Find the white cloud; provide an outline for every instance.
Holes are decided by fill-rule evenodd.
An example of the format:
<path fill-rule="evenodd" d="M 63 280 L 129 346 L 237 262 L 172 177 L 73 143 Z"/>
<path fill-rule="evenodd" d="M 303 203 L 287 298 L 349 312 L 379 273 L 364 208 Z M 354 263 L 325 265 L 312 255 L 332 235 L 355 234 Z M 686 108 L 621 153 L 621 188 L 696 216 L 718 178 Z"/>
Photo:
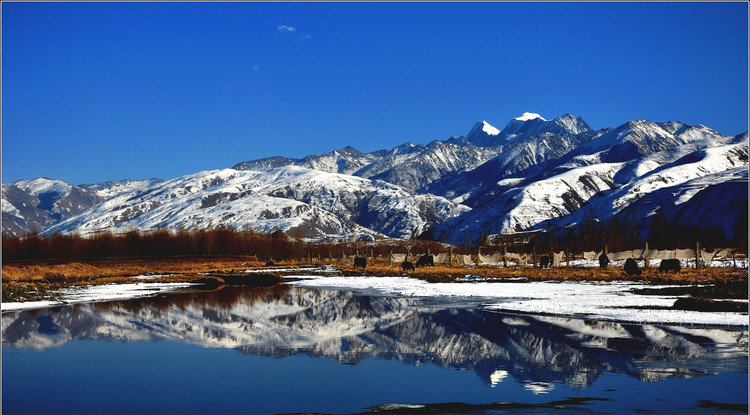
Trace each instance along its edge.
<path fill-rule="evenodd" d="M 306 40 L 311 38 L 311 36 L 307 34 L 303 35 L 300 35 L 300 38 Z"/>
<path fill-rule="evenodd" d="M 257 71 L 259 67 L 258 65 L 255 65 L 251 67 L 252 71 L 255 72 Z"/>
<path fill-rule="evenodd" d="M 284 25 L 280 25 L 276 27 L 279 32 L 295 32 L 297 28 L 293 27 Z"/>

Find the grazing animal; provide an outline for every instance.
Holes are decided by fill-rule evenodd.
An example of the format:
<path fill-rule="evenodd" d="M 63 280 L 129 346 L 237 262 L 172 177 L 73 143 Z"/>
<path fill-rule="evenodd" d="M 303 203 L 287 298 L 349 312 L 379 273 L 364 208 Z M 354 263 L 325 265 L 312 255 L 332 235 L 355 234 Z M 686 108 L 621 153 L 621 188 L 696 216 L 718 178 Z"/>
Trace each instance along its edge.
<path fill-rule="evenodd" d="M 624 265 L 624 269 L 627 274 L 627 275 L 632 276 L 636 275 L 640 276 L 642 272 L 637 263 L 633 258 L 629 258 L 625 261 Z"/>
<path fill-rule="evenodd" d="M 426 254 L 422 256 L 421 256 L 417 262 L 415 267 L 428 266 L 434 266 L 434 259 L 432 255 L 428 255 Z"/>
<path fill-rule="evenodd" d="M 607 269 L 607 266 L 609 262 L 609 259 L 606 253 L 602 253 L 599 258 L 599 262 L 601 270 L 602 269 Z"/>
<path fill-rule="evenodd" d="M 680 261 L 677 259 L 665 259 L 660 262 L 659 272 L 665 272 L 674 271 L 675 273 L 679 273 L 681 269 Z"/>
<path fill-rule="evenodd" d="M 360 267 L 363 269 L 367 268 L 366 267 L 367 259 L 366 257 L 355 257 L 354 260 L 354 267 L 355 269 L 359 267 Z"/>
<path fill-rule="evenodd" d="M 403 272 L 404 271 L 413 270 L 411 271 L 415 270 L 414 264 L 412 262 L 408 261 L 405 261 L 401 264 Z"/>
<path fill-rule="evenodd" d="M 548 267 L 552 264 L 551 263 L 549 256 L 545 255 L 542 255 L 540 259 L 539 264 L 541 268 L 550 268 Z"/>
<path fill-rule="evenodd" d="M 266 266 L 273 266 L 276 264 L 271 260 L 270 260 L 266 262 L 265 265 Z"/>

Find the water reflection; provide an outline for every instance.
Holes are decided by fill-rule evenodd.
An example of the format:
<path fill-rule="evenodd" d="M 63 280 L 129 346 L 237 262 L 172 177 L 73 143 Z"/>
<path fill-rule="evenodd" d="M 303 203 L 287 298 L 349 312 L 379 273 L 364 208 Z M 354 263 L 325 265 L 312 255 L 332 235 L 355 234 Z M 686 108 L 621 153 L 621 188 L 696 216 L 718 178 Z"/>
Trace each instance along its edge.
<path fill-rule="evenodd" d="M 468 308 L 440 309 L 416 305 L 406 299 L 362 296 L 351 292 L 300 288 L 278 285 L 268 288 L 230 287 L 213 292 L 163 295 L 145 299 L 77 305 L 40 310 L 2 313 L 2 345 L 18 348 L 46 349 L 62 345 L 75 339 L 133 342 L 167 339 L 213 348 L 233 348 L 245 354 L 278 357 L 302 354 L 356 364 L 369 357 L 395 360 L 409 364 L 434 363 L 441 366 L 474 371 L 487 386 L 497 386 L 510 376 L 534 394 L 546 394 L 560 382 L 579 389 L 590 385 L 605 372 L 623 373 L 642 381 L 658 381 L 669 377 L 684 378 L 727 372 L 747 373 L 748 336 L 746 331 L 630 324 L 538 316 L 511 315 Z"/>

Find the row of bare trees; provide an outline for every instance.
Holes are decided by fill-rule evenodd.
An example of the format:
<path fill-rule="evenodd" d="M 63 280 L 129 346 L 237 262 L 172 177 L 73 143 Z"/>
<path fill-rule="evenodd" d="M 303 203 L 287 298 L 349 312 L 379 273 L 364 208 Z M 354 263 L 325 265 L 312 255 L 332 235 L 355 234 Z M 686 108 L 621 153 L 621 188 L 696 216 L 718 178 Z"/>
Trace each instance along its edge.
<path fill-rule="evenodd" d="M 77 234 L 67 235 L 56 234 L 50 237 L 42 237 L 37 234 L 30 234 L 24 237 L 2 236 L 2 253 L 5 260 L 88 258 L 115 257 L 144 257 L 199 256 L 254 255 L 261 261 L 267 258 L 282 259 L 291 258 L 298 249 L 297 242 L 290 240 L 282 231 L 268 235 L 225 228 L 211 230 L 177 231 L 173 232 L 163 229 L 145 232 L 135 230 L 125 233 L 116 234 L 109 232 L 102 232 L 91 236 L 83 237 Z"/>

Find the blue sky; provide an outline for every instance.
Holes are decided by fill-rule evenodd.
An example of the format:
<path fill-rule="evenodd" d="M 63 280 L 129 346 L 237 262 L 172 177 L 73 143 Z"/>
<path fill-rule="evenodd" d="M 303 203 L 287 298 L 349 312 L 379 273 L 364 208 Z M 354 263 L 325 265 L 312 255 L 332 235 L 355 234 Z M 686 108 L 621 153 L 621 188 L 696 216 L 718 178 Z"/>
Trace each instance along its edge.
<path fill-rule="evenodd" d="M 486 120 L 500 129 L 512 118 L 529 110 L 550 119 L 568 113 L 581 117 L 594 128 L 614 127 L 630 120 L 675 121 L 706 125 L 728 136 L 748 131 L 748 6 L 747 2 L 527 3 L 365 3 L 168 3 L 12 3 L 2 2 L 2 183 L 44 176 L 77 184 L 126 179 L 171 178 L 203 170 L 230 167 L 238 162 L 276 155 L 292 157 L 323 153 L 350 145 L 366 152 L 410 142 L 421 143 L 466 134 L 477 120 Z"/>

